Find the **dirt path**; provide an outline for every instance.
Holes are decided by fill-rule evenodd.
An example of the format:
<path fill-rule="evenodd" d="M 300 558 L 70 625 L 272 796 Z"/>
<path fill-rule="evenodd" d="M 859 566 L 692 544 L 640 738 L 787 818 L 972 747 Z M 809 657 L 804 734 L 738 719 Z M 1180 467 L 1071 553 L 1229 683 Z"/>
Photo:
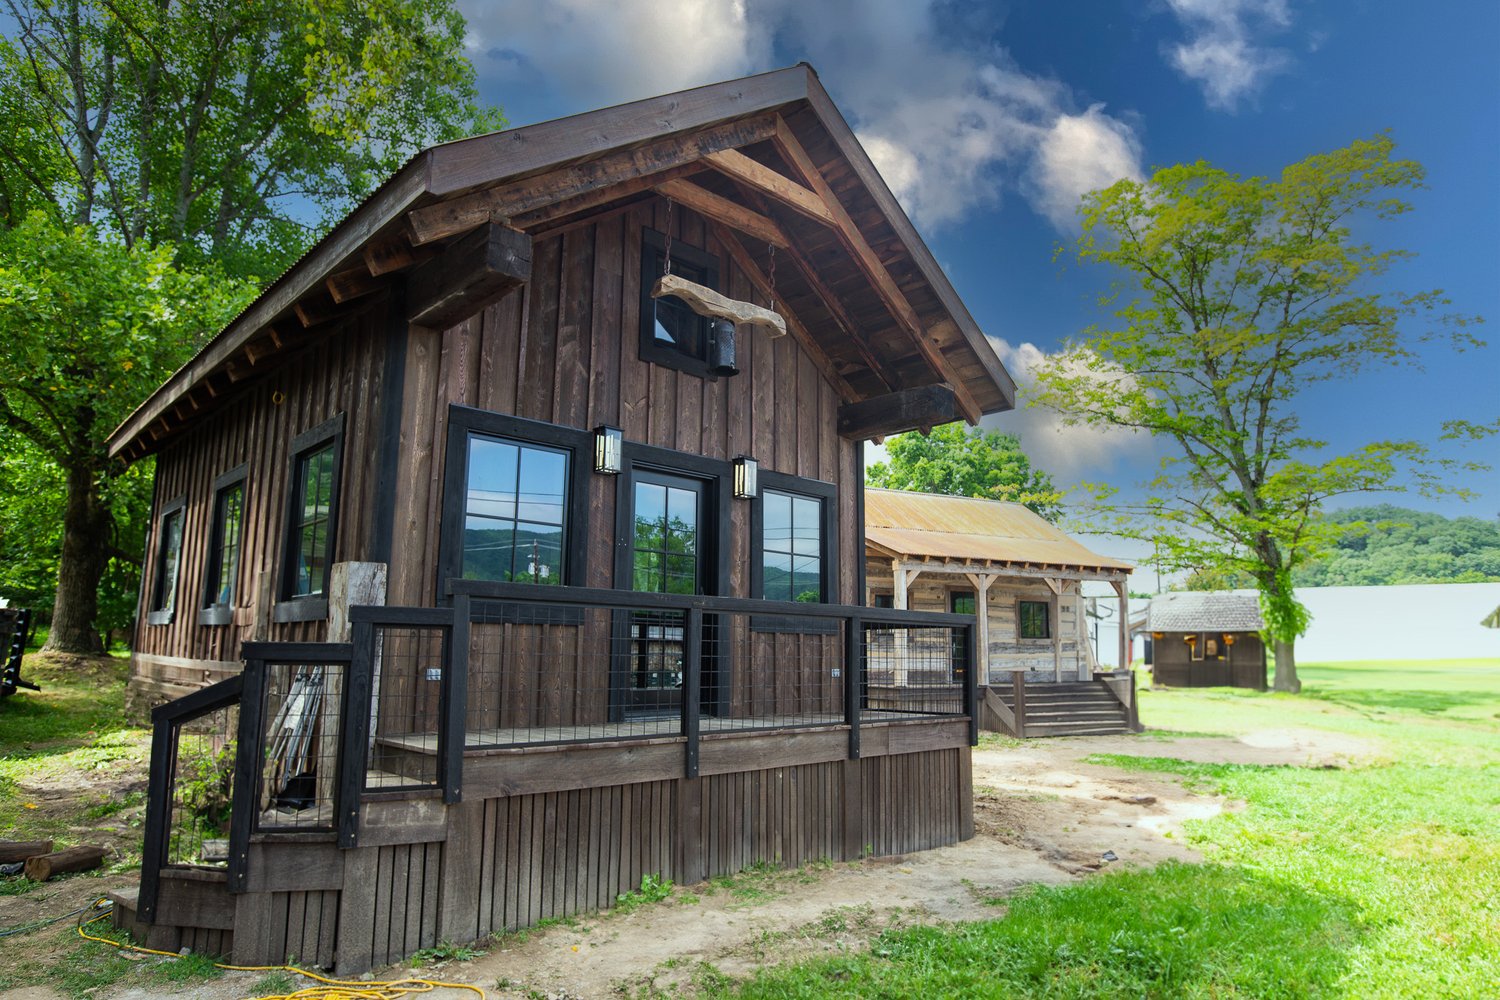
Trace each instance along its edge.
<path fill-rule="evenodd" d="M 1338 766 L 1375 753 L 1374 746 L 1311 731 L 1286 730 L 1251 734 L 1239 739 L 1104 737 L 1047 740 L 974 752 L 976 837 L 964 844 L 907 856 L 811 866 L 800 871 L 751 873 L 677 891 L 670 900 L 628 912 L 597 915 L 502 939 L 476 960 L 433 965 L 421 975 L 482 986 L 494 997 L 605 998 L 693 983 L 695 976 L 748 974 L 761 965 L 861 948 L 885 928 L 915 924 L 992 918 L 1003 912 L 994 902 L 1028 883 L 1065 883 L 1113 865 L 1151 865 L 1166 859 L 1196 860 L 1179 836 L 1184 820 L 1211 816 L 1235 804 L 1189 792 L 1168 775 L 1134 773 L 1088 763 L 1084 758 L 1097 753 L 1163 756 L 1206 762 Z M 246 996 L 257 976 L 234 974 L 193 989 L 189 995 L 222 1000 Z M 51 1000 L 52 993 L 0 993 L 0 1000 Z M 157 993 L 134 990 L 111 993 L 115 1000 L 142 1000 Z M 473 995 L 442 989 L 425 995 L 435 1000 Z"/>

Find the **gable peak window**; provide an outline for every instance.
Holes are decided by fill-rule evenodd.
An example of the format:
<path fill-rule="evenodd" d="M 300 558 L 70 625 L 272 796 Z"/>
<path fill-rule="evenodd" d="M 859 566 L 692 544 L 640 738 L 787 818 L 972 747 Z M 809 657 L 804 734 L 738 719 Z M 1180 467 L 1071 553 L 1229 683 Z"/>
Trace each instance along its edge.
<path fill-rule="evenodd" d="M 714 290 L 719 290 L 719 264 L 717 258 L 676 238 L 670 240 L 670 251 L 666 234 L 644 228 L 642 238 L 640 320 L 640 356 L 642 360 L 704 376 L 710 373 L 713 330 L 710 319 L 698 314 L 676 296 L 651 297 L 652 289 L 665 272 L 666 262 L 670 253 L 671 273 Z"/>

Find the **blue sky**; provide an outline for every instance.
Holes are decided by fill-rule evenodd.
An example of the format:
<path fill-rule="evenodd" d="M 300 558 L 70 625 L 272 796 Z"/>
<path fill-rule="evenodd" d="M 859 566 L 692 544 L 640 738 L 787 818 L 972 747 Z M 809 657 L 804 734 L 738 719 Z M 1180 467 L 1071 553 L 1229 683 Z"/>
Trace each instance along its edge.
<path fill-rule="evenodd" d="M 1054 261 L 1053 248 L 1076 232 L 1071 210 L 1080 192 L 1161 165 L 1201 158 L 1240 173 L 1270 173 L 1301 158 L 1389 128 L 1403 155 L 1425 164 L 1429 188 L 1411 197 L 1417 211 L 1371 231 L 1370 238 L 1417 253 L 1386 279 L 1393 290 L 1445 289 L 1457 312 L 1488 317 L 1480 335 L 1500 341 L 1500 6 L 1491 0 L 1297 2 L 1293 0 L 1166 0 L 966 4 L 897 0 L 499 0 L 460 0 L 471 26 L 471 49 L 484 93 L 518 125 L 807 60 L 817 71 L 1012 371 L 1024 384 L 1026 364 L 1105 316 L 1095 301 L 1112 276 L 1104 269 Z M 1381 438 L 1433 439 L 1445 417 L 1489 422 L 1500 416 L 1500 346 L 1457 355 L 1438 347 L 1424 353 L 1424 370 L 1384 370 L 1306 398 L 1300 414 L 1305 427 L 1344 449 Z M 1058 428 L 1054 417 L 1032 410 L 990 418 L 997 427 L 1020 432 L 1027 450 L 1063 484 L 1090 477 L 1123 485 L 1146 478 L 1156 461 L 1149 441 Z M 1500 516 L 1500 472 L 1471 478 L 1480 499 L 1468 504 L 1397 497 L 1392 502 L 1490 518 Z M 1470 445 L 1464 456 L 1500 465 L 1500 442 Z"/>

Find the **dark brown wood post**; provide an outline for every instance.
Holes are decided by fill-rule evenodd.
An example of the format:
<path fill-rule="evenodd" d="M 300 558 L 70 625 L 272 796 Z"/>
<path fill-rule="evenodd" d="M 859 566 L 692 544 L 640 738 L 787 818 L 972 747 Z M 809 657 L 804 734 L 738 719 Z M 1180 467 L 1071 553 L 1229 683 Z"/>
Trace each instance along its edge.
<path fill-rule="evenodd" d="M 1016 733 L 1019 738 L 1026 738 L 1025 720 L 1025 670 L 1011 670 Z"/>
<path fill-rule="evenodd" d="M 446 650 L 441 697 L 440 772 L 444 803 L 451 805 L 461 800 L 462 769 L 466 737 L 468 660 L 470 636 L 471 598 L 469 594 L 457 594 L 453 599 L 453 624 L 445 637 Z"/>
<path fill-rule="evenodd" d="M 850 760 L 860 759 L 860 706 L 863 677 L 862 664 L 863 624 L 859 617 L 852 615 L 845 620 L 843 679 L 845 722 L 849 727 L 848 756 Z"/>
<path fill-rule="evenodd" d="M 684 777 L 697 779 L 699 772 L 699 753 L 701 710 L 702 627 L 703 615 L 701 608 L 694 607 L 687 611 L 684 631 L 684 646 L 685 656 L 682 703 L 682 729 L 685 740 Z"/>

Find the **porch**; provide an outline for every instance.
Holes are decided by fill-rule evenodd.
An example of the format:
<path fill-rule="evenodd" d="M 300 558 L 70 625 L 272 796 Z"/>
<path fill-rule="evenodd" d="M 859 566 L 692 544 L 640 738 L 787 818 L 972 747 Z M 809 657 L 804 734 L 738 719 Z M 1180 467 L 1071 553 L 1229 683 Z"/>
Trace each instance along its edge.
<path fill-rule="evenodd" d="M 778 864 L 906 852 L 955 842 L 972 835 L 968 747 L 976 740 L 973 616 L 570 588 L 453 581 L 447 608 L 350 608 L 350 643 L 248 643 L 243 673 L 157 710 L 142 881 L 138 899 L 122 901 L 118 920 L 161 948 L 195 944 L 247 964 L 299 959 L 352 973 L 444 940 L 456 942 L 604 906 L 651 874 L 688 884 L 760 861 Z"/>

